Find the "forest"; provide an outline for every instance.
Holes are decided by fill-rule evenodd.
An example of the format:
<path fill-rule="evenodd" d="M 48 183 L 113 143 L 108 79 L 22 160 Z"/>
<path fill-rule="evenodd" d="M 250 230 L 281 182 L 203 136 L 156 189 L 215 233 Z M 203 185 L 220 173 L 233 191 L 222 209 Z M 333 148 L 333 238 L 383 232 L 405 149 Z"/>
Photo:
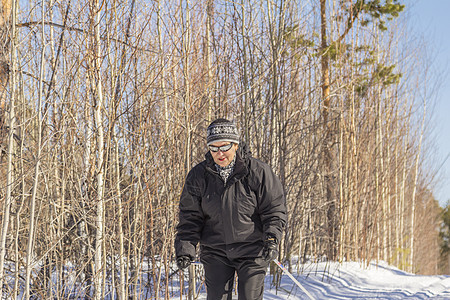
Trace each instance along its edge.
<path fill-rule="evenodd" d="M 432 86 L 426 85 L 431 74 L 424 58 L 424 46 L 409 32 L 409 20 L 403 16 L 406 0 L 238 0 L 234 1 L 56 0 L 30 1 L 1 0 L 0 27 L 0 194 L 1 216 L 0 263 L 0 297 L 30 299 L 105 298 L 130 299 L 153 298 L 170 299 L 173 281 L 167 274 L 173 272 L 175 228 L 177 224 L 179 196 L 188 170 L 204 159 L 206 128 L 214 118 L 225 117 L 236 123 L 254 156 L 271 165 L 284 185 L 289 218 L 280 248 L 280 259 L 289 264 L 291 256 L 306 261 L 385 261 L 403 270 L 419 274 L 437 274 L 449 271 L 448 247 L 442 252 L 442 210 L 432 193 L 438 178 L 428 159 L 433 156 L 429 131 Z"/>

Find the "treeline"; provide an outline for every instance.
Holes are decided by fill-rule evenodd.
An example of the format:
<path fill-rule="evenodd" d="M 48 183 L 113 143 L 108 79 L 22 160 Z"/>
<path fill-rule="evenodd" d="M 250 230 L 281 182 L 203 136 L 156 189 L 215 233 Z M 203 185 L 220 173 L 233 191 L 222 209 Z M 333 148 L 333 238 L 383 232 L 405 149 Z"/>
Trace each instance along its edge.
<path fill-rule="evenodd" d="M 2 139 L 1 144 L 1 195 L 0 284 L 3 288 L 1 297 L 13 298 L 17 296 L 63 299 L 71 295 L 88 298 L 116 297 L 120 299 L 161 297 L 170 298 L 173 292 L 173 247 L 179 196 L 187 171 L 203 159 L 205 152 L 205 128 L 215 117 L 226 117 L 236 122 L 254 155 L 272 165 L 284 184 L 289 212 L 288 226 L 280 250 L 284 260 L 296 255 L 303 260 L 384 260 L 405 270 L 425 274 L 436 274 L 439 268 L 439 207 L 432 194 L 433 177 L 426 159 L 430 154 L 427 137 L 428 108 L 427 67 L 421 60 L 420 45 L 412 44 L 405 19 L 400 17 L 405 7 L 398 1 L 355 0 L 341 1 L 251 1 L 245 0 L 231 1 L 90 1 L 2 1 L 1 44 Z"/>

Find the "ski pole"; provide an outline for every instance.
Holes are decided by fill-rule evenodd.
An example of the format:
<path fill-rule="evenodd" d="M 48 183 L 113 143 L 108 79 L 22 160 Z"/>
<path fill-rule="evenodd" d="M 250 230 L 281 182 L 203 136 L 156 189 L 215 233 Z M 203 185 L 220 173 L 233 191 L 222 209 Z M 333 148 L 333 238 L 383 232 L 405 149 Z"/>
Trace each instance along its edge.
<path fill-rule="evenodd" d="M 310 298 L 308 299 L 314 300 L 313 296 L 303 287 L 300 283 L 285 267 L 276 259 L 272 260 L 292 279 L 297 286 L 301 288 L 304 293 Z"/>
<path fill-rule="evenodd" d="M 176 274 L 181 270 L 183 270 L 178 268 L 176 270 L 171 272 L 168 276 L 168 278 L 170 278 L 174 276 Z M 201 262 L 195 261 L 191 262 L 192 265 L 202 265 Z"/>

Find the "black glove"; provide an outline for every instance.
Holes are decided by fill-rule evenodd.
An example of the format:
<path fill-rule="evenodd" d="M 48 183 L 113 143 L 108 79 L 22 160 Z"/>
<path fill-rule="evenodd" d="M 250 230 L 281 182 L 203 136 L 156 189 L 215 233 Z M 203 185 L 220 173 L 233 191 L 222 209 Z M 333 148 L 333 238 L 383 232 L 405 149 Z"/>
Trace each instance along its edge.
<path fill-rule="evenodd" d="M 177 258 L 177 265 L 179 269 L 184 269 L 188 267 L 191 263 L 191 260 L 189 256 L 184 255 Z"/>
<path fill-rule="evenodd" d="M 263 250 L 262 257 L 265 261 L 271 261 L 277 258 L 279 253 L 278 252 L 278 243 L 276 238 L 272 236 L 269 235 L 264 242 L 264 246 Z"/>

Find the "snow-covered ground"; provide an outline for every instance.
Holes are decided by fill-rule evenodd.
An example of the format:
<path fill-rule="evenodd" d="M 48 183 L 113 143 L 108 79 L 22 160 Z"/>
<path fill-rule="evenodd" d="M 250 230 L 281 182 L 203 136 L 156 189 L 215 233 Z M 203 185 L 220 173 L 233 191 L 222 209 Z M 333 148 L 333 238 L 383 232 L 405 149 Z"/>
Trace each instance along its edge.
<path fill-rule="evenodd" d="M 345 262 L 341 264 L 324 262 L 299 266 L 304 270 L 299 275 L 295 268 L 291 273 L 314 299 L 450 299 L 450 275 L 423 276 L 411 274 L 390 266 L 383 262 L 371 263 L 368 267 L 356 262 Z M 294 282 L 291 278 L 283 274 L 280 285 L 277 289 L 272 283 L 273 279 L 270 275 L 266 276 L 264 299 L 311 299 Z M 197 282 L 198 299 L 207 299 L 203 283 Z"/>

